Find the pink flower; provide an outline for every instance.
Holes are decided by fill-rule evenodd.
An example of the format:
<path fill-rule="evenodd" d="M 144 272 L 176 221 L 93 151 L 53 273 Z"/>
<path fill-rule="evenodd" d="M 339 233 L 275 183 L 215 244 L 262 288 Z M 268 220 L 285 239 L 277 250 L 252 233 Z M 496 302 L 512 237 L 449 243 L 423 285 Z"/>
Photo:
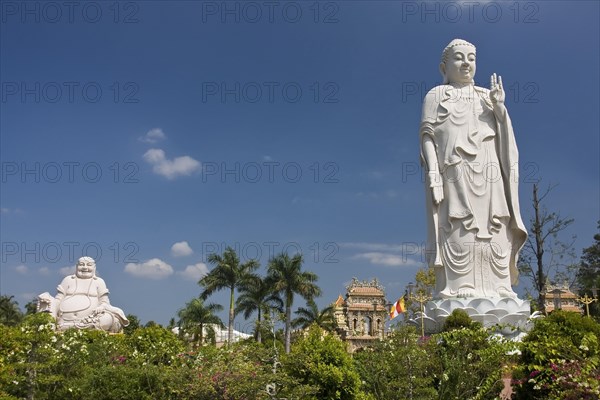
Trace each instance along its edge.
<path fill-rule="evenodd" d="M 540 374 L 540 371 L 535 370 L 531 372 L 529 376 L 530 379 L 535 377 Z"/>

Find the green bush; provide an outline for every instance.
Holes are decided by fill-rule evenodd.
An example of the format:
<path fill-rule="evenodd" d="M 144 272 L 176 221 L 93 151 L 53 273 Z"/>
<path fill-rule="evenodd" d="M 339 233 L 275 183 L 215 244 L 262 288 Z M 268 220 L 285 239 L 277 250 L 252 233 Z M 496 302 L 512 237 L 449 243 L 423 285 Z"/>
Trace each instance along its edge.
<path fill-rule="evenodd" d="M 284 358 L 284 368 L 288 375 L 298 379 L 301 383 L 318 388 L 314 399 L 323 400 L 347 400 L 363 398 L 360 377 L 346 348 L 345 342 L 330 334 L 325 334 L 318 326 L 314 325 L 309 328 L 307 336 L 295 342 L 289 355 Z"/>
<path fill-rule="evenodd" d="M 189 369 L 193 371 L 194 379 L 190 384 L 189 390 L 194 394 L 193 399 L 208 400 L 216 399 L 231 400 L 237 399 L 258 400 L 268 400 L 272 398 L 267 391 L 268 386 L 277 392 L 277 398 L 309 399 L 315 391 L 311 386 L 300 383 L 298 379 L 289 376 L 279 367 L 274 370 L 275 354 L 272 349 L 253 342 L 242 342 L 219 348 L 207 346 L 200 347 L 196 352 L 190 352 L 183 355 Z"/>
<path fill-rule="evenodd" d="M 54 320 L 49 314 L 33 314 L 27 316 L 19 326 L 11 328 L 5 328 L 0 349 L 0 367 L 2 383 L 2 387 L 6 394 L 20 398 L 26 398 L 47 399 L 60 383 L 61 377 L 56 371 L 59 362 L 58 351 L 55 346 L 57 336 L 54 330 Z"/>
<path fill-rule="evenodd" d="M 219 348 L 209 345 L 201 346 L 194 352 L 184 352 L 185 343 L 169 331 L 158 326 L 137 329 L 127 335 L 84 330 L 54 331 L 53 319 L 47 314 L 28 315 L 17 327 L 0 326 L 0 400 L 12 400 L 25 398 L 72 400 L 86 398 L 104 399 L 237 400 L 269 400 L 273 397 L 315 400 L 344 399 L 370 400 L 423 399 L 496 399 L 500 393 L 503 373 L 512 367 L 514 380 L 514 399 L 592 400 L 600 398 L 600 324 L 577 314 L 558 311 L 535 322 L 535 327 L 519 346 L 522 354 L 518 357 L 509 355 L 515 344 L 504 340 L 473 324 L 460 328 L 453 324 L 452 330 L 421 339 L 413 328 L 400 326 L 382 341 L 351 356 L 341 340 L 314 327 L 298 339 L 289 355 L 283 355 L 279 365 L 276 355 L 284 352 L 280 341 L 264 346 L 249 340 Z"/>
<path fill-rule="evenodd" d="M 430 352 L 434 358 L 433 362 L 435 366 L 434 373 L 439 399 L 496 399 L 503 387 L 502 376 L 508 359 L 507 352 L 515 346 L 499 336 L 490 335 L 490 332 L 482 328 L 474 329 L 463 328 L 456 329 L 433 336 L 429 342 Z"/>
<path fill-rule="evenodd" d="M 522 354 L 518 366 L 513 375 L 515 390 L 514 399 L 555 399 L 559 400 L 584 399 L 600 399 L 600 346 L 598 341 L 600 337 L 600 325 L 590 318 L 584 317 L 577 313 L 556 310 L 547 317 L 537 320 L 533 329 L 522 342 L 521 350 Z"/>
<path fill-rule="evenodd" d="M 184 352 L 185 346 L 181 339 L 171 331 L 158 325 L 152 325 L 145 328 L 138 328 L 130 334 L 125 335 L 125 340 L 129 353 L 127 354 L 128 362 L 134 362 L 141 365 L 158 365 L 162 364 L 169 365 L 178 360 L 178 355 Z"/>
<path fill-rule="evenodd" d="M 455 309 L 447 319 L 444 323 L 443 330 L 444 332 L 456 329 L 468 328 L 469 329 L 477 329 L 482 328 L 481 324 L 472 320 L 467 312 L 461 309 Z"/>
<path fill-rule="evenodd" d="M 180 384 L 183 389 L 186 384 L 177 379 L 180 375 L 176 369 L 166 365 L 146 365 L 142 367 L 134 364 L 123 363 L 123 364 L 109 364 L 93 369 L 88 369 L 86 375 L 74 381 L 72 387 L 67 388 L 72 397 L 64 396 L 63 399 L 78 399 L 87 398 L 101 400 L 145 400 L 190 398 L 182 397 L 183 393 L 175 391 L 176 384 Z"/>
<path fill-rule="evenodd" d="M 426 400 L 436 398 L 437 392 L 434 387 L 432 358 L 428 352 L 427 344 L 420 340 L 420 336 L 412 326 L 401 326 L 396 330 L 392 331 L 387 340 L 379 342 L 372 347 L 357 351 L 354 355 L 354 363 L 363 383 L 363 389 L 376 399 L 380 400 L 421 399 Z"/>

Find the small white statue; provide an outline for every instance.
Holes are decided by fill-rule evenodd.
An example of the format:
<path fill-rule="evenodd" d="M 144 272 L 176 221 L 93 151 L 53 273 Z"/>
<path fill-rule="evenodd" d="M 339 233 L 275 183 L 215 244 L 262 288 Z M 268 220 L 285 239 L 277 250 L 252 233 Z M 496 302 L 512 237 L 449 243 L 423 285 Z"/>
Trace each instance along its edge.
<path fill-rule="evenodd" d="M 56 320 L 58 330 L 65 330 L 70 328 L 89 329 L 97 329 L 117 333 L 130 323 L 121 309 L 110 305 L 108 296 L 109 292 L 103 279 L 96 276 L 96 263 L 92 257 L 83 257 L 78 260 L 76 268 L 76 274 L 65 277 L 57 288 L 58 294 L 53 298 L 48 292 L 38 295 L 38 312 L 49 312 Z"/>
<path fill-rule="evenodd" d="M 520 214 L 518 195 L 518 153 L 511 121 L 504 104 L 505 96 L 501 76 L 491 75 L 490 90 L 473 85 L 476 66 L 475 45 L 460 39 L 454 39 L 443 51 L 440 71 L 444 78 L 443 84 L 430 90 L 424 99 L 420 130 L 421 159 L 427 173 L 426 198 L 428 221 L 428 262 L 436 271 L 436 299 L 476 297 L 485 298 L 517 298 L 511 286 L 517 282 L 517 258 L 527 236 Z"/>

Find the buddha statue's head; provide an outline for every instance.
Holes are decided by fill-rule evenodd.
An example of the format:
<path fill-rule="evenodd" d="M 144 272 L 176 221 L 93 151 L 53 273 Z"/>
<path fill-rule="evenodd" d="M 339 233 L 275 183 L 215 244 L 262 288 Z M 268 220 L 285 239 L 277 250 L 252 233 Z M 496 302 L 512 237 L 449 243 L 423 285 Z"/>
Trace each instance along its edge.
<path fill-rule="evenodd" d="M 474 83 L 474 78 L 476 70 L 476 49 L 474 45 L 462 39 L 454 39 L 446 46 L 442 54 L 442 58 L 439 68 L 444 79 L 443 84 L 449 84 L 453 83 L 464 84 Z"/>
<path fill-rule="evenodd" d="M 78 262 L 76 266 L 76 276 L 81 279 L 90 279 L 94 277 L 96 269 L 96 264 L 94 259 L 88 256 L 79 258 Z"/>

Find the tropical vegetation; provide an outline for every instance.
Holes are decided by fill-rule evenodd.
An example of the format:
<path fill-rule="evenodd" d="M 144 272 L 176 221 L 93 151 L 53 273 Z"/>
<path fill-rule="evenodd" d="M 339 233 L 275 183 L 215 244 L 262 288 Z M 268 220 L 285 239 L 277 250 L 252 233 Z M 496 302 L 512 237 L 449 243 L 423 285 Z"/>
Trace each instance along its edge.
<path fill-rule="evenodd" d="M 152 320 L 143 325 L 135 315 L 127 315 L 131 323 L 120 335 L 91 330 L 69 330 L 57 333 L 51 315 L 33 313 L 31 304 L 23 314 L 12 296 L 0 295 L 0 399 L 185 399 L 268 400 L 284 398 L 317 400 L 474 399 L 499 399 L 502 392 L 514 400 L 544 399 L 567 400 L 600 398 L 600 325 L 594 317 L 557 310 L 535 321 L 528 335 L 520 342 L 509 341 L 497 334 L 498 328 L 487 329 L 472 321 L 466 313 L 457 311 L 447 318 L 442 332 L 423 337 L 412 327 L 401 323 L 391 326 L 385 337 L 351 354 L 347 345 L 336 333 L 332 306 L 320 308 L 315 301 L 321 292 L 316 274 L 303 269 L 303 256 L 282 253 L 269 260 L 265 277 L 257 275 L 258 263 L 252 260 L 242 263 L 233 250 L 228 248 L 223 254 L 211 256 L 213 269 L 199 282 L 202 290 L 199 297 L 189 300 L 165 329 Z M 217 314 L 223 306 L 205 302 L 208 296 L 221 289 L 229 290 L 229 332 L 236 314 L 254 320 L 255 336 L 235 343 L 230 333 L 226 342 L 218 344 L 208 338 L 211 327 L 224 325 Z M 583 251 L 581 279 L 592 287 L 597 277 L 599 235 L 593 245 Z M 307 305 L 298 307 L 292 320 L 292 310 L 296 296 L 305 299 Z M 505 392 L 507 382 L 512 382 L 512 395 Z M 423 270 L 419 282 L 426 282 Z"/>

